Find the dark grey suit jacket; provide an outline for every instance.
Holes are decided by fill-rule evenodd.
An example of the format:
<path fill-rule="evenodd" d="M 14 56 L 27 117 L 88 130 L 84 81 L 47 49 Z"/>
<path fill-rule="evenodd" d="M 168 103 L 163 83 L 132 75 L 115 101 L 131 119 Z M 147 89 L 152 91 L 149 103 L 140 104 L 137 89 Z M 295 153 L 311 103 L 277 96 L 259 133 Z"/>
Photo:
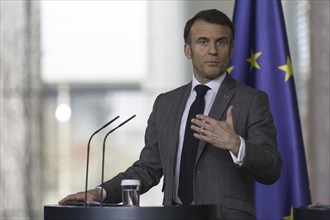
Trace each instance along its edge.
<path fill-rule="evenodd" d="M 205 142 L 200 142 L 195 167 L 194 184 L 194 204 L 216 204 L 218 208 L 218 217 L 222 219 L 254 219 L 254 211 L 252 185 L 252 179 L 264 184 L 272 184 L 279 178 L 282 164 L 281 158 L 277 149 L 276 132 L 269 107 L 268 98 L 265 93 L 247 86 L 234 80 L 231 76 L 227 75 L 220 88 L 210 111 L 209 116 L 222 121 L 226 119 L 226 110 L 232 104 L 234 108 L 233 116 L 235 132 L 246 140 L 246 154 L 244 158 L 242 167 L 238 167 L 234 164 L 229 152 L 215 147 Z M 128 169 L 105 183 L 104 187 L 107 192 L 106 202 L 114 203 L 121 202 L 121 192 L 120 183 L 122 179 L 129 178 L 141 179 L 141 194 L 158 184 L 164 174 L 163 190 L 164 194 L 163 205 L 173 205 L 174 177 L 181 119 L 191 88 L 190 83 L 172 91 L 159 95 L 154 104 L 153 110 L 149 118 L 145 136 L 145 146 L 141 152 L 140 158 Z"/>

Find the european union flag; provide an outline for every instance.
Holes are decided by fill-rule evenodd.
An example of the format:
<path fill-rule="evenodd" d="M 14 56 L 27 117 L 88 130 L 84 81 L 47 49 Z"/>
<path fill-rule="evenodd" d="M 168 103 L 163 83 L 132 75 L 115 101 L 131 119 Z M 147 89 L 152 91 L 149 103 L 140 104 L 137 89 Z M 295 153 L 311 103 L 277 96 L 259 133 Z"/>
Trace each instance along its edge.
<path fill-rule="evenodd" d="M 305 206 L 311 203 L 308 177 L 304 147 L 300 122 L 292 67 L 287 38 L 282 8 L 280 0 L 237 0 L 235 5 L 234 16 L 234 22 L 236 33 L 234 44 L 234 52 L 231 66 L 228 70 L 234 78 L 251 86 L 264 91 L 268 94 L 271 108 L 278 134 L 277 138 L 279 148 L 283 161 L 282 173 L 280 179 L 274 184 L 269 186 L 255 183 L 254 187 L 255 201 L 255 208 L 258 219 L 270 219 L 279 220 L 292 215 L 291 208 Z"/>

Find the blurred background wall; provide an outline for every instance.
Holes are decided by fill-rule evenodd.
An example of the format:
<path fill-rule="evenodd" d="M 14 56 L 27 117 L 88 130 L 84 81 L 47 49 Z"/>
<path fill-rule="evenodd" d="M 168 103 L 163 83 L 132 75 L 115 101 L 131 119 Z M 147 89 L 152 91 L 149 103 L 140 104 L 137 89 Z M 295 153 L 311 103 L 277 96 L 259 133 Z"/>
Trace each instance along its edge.
<path fill-rule="evenodd" d="M 42 183 L 43 164 L 42 151 L 42 138 L 43 134 L 42 123 L 42 85 L 40 67 L 41 48 L 40 29 L 40 4 L 36 2 L 14 1 L 16 2 L 1 1 L 1 17 L 0 15 L 1 39 L 0 68 L 1 72 L 0 123 L 0 182 L 1 186 L 0 191 L 0 219 L 6 219 L 36 216 L 40 216 L 40 206 L 43 202 Z"/>
<path fill-rule="evenodd" d="M 84 190 L 86 155 L 86 144 L 91 133 L 116 115 L 121 116 L 117 124 L 133 114 L 138 115 L 135 119 L 110 136 L 107 141 L 106 170 L 105 177 L 110 178 L 126 168 L 136 160 L 143 145 L 143 135 L 153 102 L 157 94 L 171 89 L 190 81 L 192 72 L 190 61 L 185 59 L 183 51 L 183 29 L 186 21 L 201 9 L 218 8 L 232 18 L 234 1 L 22 1 L 0 1 L 1 52 L 0 73 L 1 92 L 0 101 L 0 219 L 42 219 L 43 204 L 53 204 L 69 193 Z M 282 1 L 290 47 L 303 130 L 311 190 L 313 203 L 330 203 L 329 159 L 330 155 L 329 124 L 329 2 L 320 0 L 312 1 Z M 105 131 L 93 138 L 90 163 L 89 189 L 101 183 L 101 148 Z M 162 201 L 161 186 L 157 186 L 141 197 L 141 205 L 161 205 Z"/>

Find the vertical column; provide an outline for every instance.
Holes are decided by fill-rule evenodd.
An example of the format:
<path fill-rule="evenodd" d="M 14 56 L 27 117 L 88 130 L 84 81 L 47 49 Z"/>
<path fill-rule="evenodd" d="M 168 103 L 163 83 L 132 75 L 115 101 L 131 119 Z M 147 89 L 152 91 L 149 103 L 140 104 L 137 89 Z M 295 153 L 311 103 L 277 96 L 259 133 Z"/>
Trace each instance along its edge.
<path fill-rule="evenodd" d="M 329 130 L 329 76 L 329 29 L 330 25 L 329 10 L 329 1 L 310 1 L 310 17 L 311 39 L 311 70 L 312 70 L 310 82 L 311 93 L 310 94 L 308 115 L 309 119 L 309 137 L 308 150 L 310 170 L 309 174 L 313 203 L 320 202 L 320 203 L 329 204 L 330 198 L 330 194 L 329 187 L 330 183 L 329 170 L 330 165 L 329 160 L 330 151 Z"/>
<path fill-rule="evenodd" d="M 310 78 L 311 73 L 310 56 L 310 41 L 309 6 L 310 5 L 309 1 L 284 1 L 282 2 L 285 19 L 286 27 L 290 50 L 294 76 L 296 88 L 296 92 L 298 101 L 299 108 L 300 118 L 302 125 L 302 129 L 305 147 L 306 157 L 308 157 L 307 153 L 308 153 L 307 149 L 308 137 L 307 133 L 308 123 L 307 119 L 308 102 L 309 90 L 308 85 Z"/>
<path fill-rule="evenodd" d="M 1 95 L 0 100 L 1 104 L 0 111 L 0 177 L 1 184 L 0 193 L 0 219 L 36 218 L 41 216 L 41 193 L 42 189 L 41 184 L 41 147 L 40 120 L 41 114 L 40 92 L 41 88 L 40 77 L 40 67 L 39 62 L 40 58 L 39 17 L 39 2 L 31 1 L 1 1 L 0 6 L 1 11 L 0 15 L 1 29 L 1 49 L 0 53 L 1 67 L 0 71 Z"/>

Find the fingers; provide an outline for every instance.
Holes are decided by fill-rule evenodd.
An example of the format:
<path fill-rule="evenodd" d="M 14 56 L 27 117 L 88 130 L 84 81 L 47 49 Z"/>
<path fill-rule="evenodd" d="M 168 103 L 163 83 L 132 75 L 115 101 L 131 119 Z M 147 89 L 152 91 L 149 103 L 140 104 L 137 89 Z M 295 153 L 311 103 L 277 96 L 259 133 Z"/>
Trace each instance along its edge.
<path fill-rule="evenodd" d="M 209 130 L 212 125 L 216 124 L 217 121 L 214 119 L 210 117 L 203 115 L 198 114 L 195 119 L 194 117 L 191 122 L 192 122 L 192 124 L 204 130 Z"/>
<path fill-rule="evenodd" d="M 240 144 L 240 140 L 239 136 L 235 133 L 233 119 L 233 106 L 230 106 L 227 111 L 227 116 L 225 121 L 220 121 L 204 115 L 199 114 L 191 120 L 192 124 L 191 129 L 197 133 L 194 133 L 194 137 L 198 139 L 209 143 L 218 148 L 231 151 L 234 153 L 238 151 Z"/>
<path fill-rule="evenodd" d="M 194 118 L 191 120 L 192 124 L 191 129 L 192 129 L 197 132 L 197 133 L 202 134 L 207 131 L 212 131 L 218 126 L 223 126 L 223 123 L 228 124 L 225 126 L 228 126 L 232 128 L 234 127 L 233 118 L 233 107 L 232 105 L 228 108 L 227 112 L 227 116 L 226 121 L 222 122 L 208 116 L 200 114 L 196 115 L 196 118 Z"/>
<path fill-rule="evenodd" d="M 197 133 L 196 135 L 199 139 L 204 140 L 205 138 L 200 137 L 201 135 L 206 136 L 217 130 L 222 129 L 230 130 L 234 128 L 233 117 L 233 107 L 232 105 L 228 108 L 227 112 L 227 116 L 226 121 L 221 122 L 208 116 L 199 114 L 194 118 L 191 120 L 192 124 L 191 129 L 195 131 Z"/>
<path fill-rule="evenodd" d="M 217 123 L 218 121 L 210 117 L 204 115 L 198 114 L 197 116 L 196 114 L 196 119 L 192 119 L 192 123 L 200 127 L 204 127 L 204 129 L 207 125 L 212 124 L 210 125 Z M 233 107 L 232 105 L 228 108 L 227 113 L 227 114 L 226 123 L 227 123 L 233 126 Z M 199 120 L 196 120 L 197 119 Z"/>
<path fill-rule="evenodd" d="M 58 202 L 61 205 L 70 203 L 75 202 L 79 202 L 84 201 L 85 195 L 85 193 L 83 192 L 77 192 L 79 193 L 72 194 L 67 196 L 63 199 Z"/>
<path fill-rule="evenodd" d="M 78 202 L 84 202 L 85 200 L 85 192 L 80 192 L 73 194 L 69 195 L 63 199 L 58 202 L 60 205 L 64 205 L 69 203 Z M 87 203 L 89 204 L 94 202 L 94 201 L 98 202 L 100 199 L 100 192 L 101 190 L 97 188 L 98 189 L 93 189 L 88 191 L 87 194 Z"/>
<path fill-rule="evenodd" d="M 208 124 L 211 124 L 215 122 L 215 119 L 212 118 L 208 116 L 199 114 L 197 116 L 196 114 L 196 119 L 192 119 L 192 122 L 197 125 L 199 126 L 203 126 L 203 124 L 205 128 Z M 196 120 L 197 119 L 199 120 Z"/>
<path fill-rule="evenodd" d="M 214 125 L 218 122 L 214 119 L 204 115 L 197 115 L 195 119 L 192 119 L 192 124 L 191 129 L 197 133 L 194 134 L 195 138 L 206 141 L 207 140 L 206 137 L 210 135 L 213 130 L 214 132 L 215 127 Z"/>
<path fill-rule="evenodd" d="M 228 108 L 227 113 L 227 115 L 226 122 L 232 126 L 232 128 L 234 123 L 233 122 L 233 106 L 232 105 Z"/>

